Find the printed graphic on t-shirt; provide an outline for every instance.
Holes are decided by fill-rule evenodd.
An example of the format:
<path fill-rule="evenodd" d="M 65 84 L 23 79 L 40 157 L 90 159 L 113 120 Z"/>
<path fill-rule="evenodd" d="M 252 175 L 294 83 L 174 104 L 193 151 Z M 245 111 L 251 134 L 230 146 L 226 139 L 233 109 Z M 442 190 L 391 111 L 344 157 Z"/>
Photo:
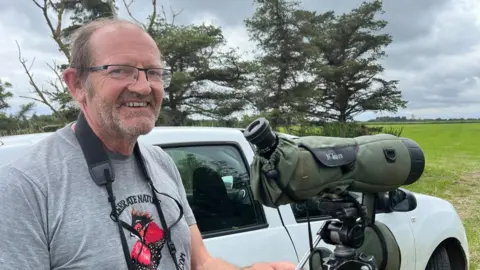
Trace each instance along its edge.
<path fill-rule="evenodd" d="M 117 202 L 116 209 L 119 216 L 124 212 L 128 211 L 128 215 L 131 220 L 131 228 L 138 233 L 127 232 L 126 235 L 130 242 L 135 238 L 131 251 L 130 256 L 134 270 L 150 270 L 158 268 L 162 260 L 162 251 L 166 244 L 166 240 L 163 229 L 159 226 L 156 215 L 157 213 L 154 205 L 152 196 L 147 194 L 140 194 L 127 197 Z M 180 252 L 178 260 L 180 270 L 184 268 L 186 256 L 185 252 Z"/>
<path fill-rule="evenodd" d="M 131 226 L 140 234 L 138 235 L 132 234 L 129 236 L 137 238 L 132 250 L 131 255 L 134 269 L 157 269 L 162 256 L 161 251 L 165 243 L 164 232 L 154 221 L 150 213 L 146 212 L 136 211 L 133 207 L 131 211 L 132 221 Z"/>

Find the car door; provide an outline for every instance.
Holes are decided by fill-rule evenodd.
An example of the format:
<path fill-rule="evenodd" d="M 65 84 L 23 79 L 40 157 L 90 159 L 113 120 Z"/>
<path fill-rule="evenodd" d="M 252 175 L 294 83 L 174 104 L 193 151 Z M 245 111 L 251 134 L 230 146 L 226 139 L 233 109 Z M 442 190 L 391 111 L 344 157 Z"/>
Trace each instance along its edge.
<path fill-rule="evenodd" d="M 249 160 L 238 144 L 234 143 L 220 142 L 216 143 L 171 145 L 161 146 L 173 159 L 181 175 L 188 199 L 207 247 L 212 256 L 220 258 L 236 265 L 248 265 L 256 262 L 267 261 L 296 261 L 296 257 L 290 240 L 281 224 L 278 213 L 275 209 L 266 208 L 254 201 L 249 182 L 250 177 Z M 289 216 L 288 212 L 282 214 Z"/>

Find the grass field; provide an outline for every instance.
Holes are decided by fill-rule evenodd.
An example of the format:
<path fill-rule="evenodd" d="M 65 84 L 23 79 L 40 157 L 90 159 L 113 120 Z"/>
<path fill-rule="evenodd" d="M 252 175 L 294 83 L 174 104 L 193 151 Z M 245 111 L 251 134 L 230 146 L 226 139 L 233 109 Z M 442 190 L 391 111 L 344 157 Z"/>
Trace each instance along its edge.
<path fill-rule="evenodd" d="M 426 158 L 426 169 L 421 179 L 416 183 L 406 188 L 410 190 L 443 198 L 449 200 L 456 208 L 463 221 L 467 232 L 470 250 L 471 269 L 480 269 L 480 212 L 478 207 L 480 202 L 480 123 L 463 123 L 461 124 L 436 124 L 394 125 L 382 124 L 380 126 L 403 127 L 402 136 L 415 140 L 423 148 Z"/>

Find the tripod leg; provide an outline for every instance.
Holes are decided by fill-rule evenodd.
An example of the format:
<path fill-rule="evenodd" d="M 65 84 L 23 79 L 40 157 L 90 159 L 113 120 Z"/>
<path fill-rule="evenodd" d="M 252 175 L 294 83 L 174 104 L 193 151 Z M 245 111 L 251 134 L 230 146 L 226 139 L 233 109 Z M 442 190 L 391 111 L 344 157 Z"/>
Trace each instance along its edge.
<path fill-rule="evenodd" d="M 310 250 L 308 250 L 303 257 L 300 262 L 297 266 L 295 270 L 301 270 L 310 258 L 312 254 Z M 321 236 L 319 235 L 318 234 L 313 244 L 314 250 L 315 250 L 317 245 L 318 245 L 321 240 Z"/>

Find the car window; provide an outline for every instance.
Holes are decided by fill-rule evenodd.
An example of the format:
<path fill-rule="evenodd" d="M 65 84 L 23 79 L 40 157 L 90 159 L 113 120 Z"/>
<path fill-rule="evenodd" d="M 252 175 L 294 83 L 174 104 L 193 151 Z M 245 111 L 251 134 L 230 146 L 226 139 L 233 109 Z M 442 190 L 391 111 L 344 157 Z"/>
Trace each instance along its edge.
<path fill-rule="evenodd" d="M 262 207 L 258 202 L 253 199 L 253 195 L 249 185 L 249 168 L 242 157 L 241 152 L 234 145 L 201 145 L 197 146 L 164 147 L 162 148 L 172 157 L 179 171 L 186 190 L 188 200 L 196 218 L 198 226 L 202 234 L 221 233 L 230 233 L 235 231 L 255 228 L 266 223 Z"/>

